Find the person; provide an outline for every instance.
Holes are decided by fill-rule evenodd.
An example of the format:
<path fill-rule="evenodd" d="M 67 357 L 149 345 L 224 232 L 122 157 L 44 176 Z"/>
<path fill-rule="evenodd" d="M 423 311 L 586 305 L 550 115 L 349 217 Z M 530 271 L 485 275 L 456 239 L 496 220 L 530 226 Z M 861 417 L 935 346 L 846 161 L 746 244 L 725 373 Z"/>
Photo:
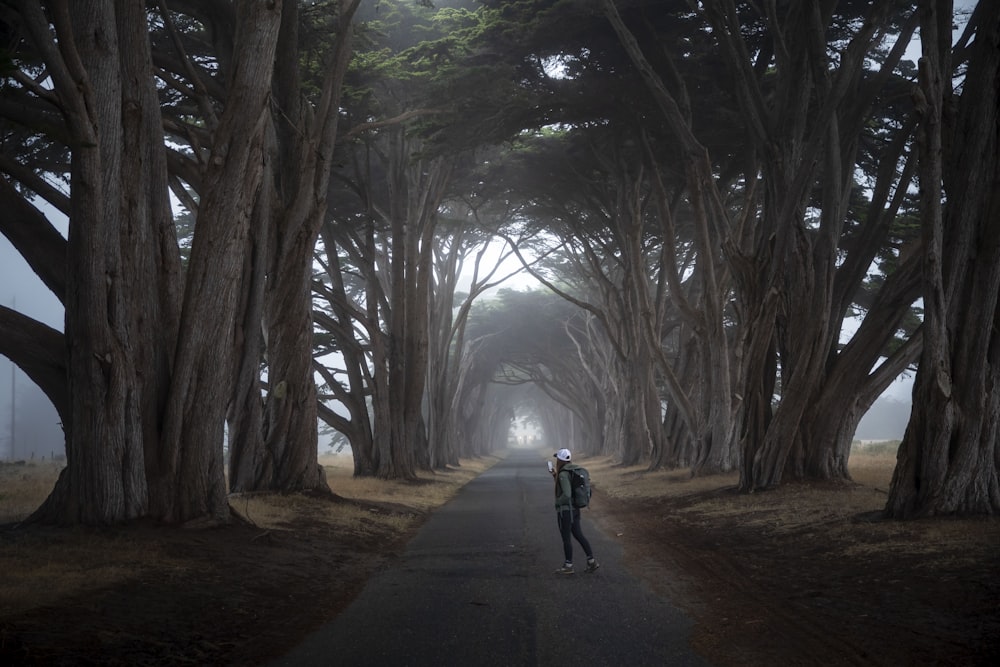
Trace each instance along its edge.
<path fill-rule="evenodd" d="M 558 574 L 574 574 L 572 537 L 576 539 L 583 549 L 587 558 L 586 572 L 593 572 L 600 566 L 595 559 L 590 543 L 582 532 L 579 508 L 573 506 L 570 470 L 580 467 L 573 463 L 570 450 L 563 448 L 554 454 L 556 465 L 551 473 L 555 479 L 555 506 L 564 552 L 564 565 L 555 572 Z"/>

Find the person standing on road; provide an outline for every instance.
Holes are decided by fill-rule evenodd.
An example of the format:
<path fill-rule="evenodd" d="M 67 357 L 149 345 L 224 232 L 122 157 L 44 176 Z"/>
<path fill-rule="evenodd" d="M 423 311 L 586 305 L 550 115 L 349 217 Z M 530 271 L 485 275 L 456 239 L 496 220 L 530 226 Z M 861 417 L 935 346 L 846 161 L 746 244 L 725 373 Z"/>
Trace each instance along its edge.
<path fill-rule="evenodd" d="M 557 513 L 557 518 L 564 549 L 564 565 L 555 572 L 558 574 L 574 574 L 572 537 L 584 548 L 587 558 L 586 572 L 593 572 L 600 566 L 595 559 L 589 542 L 582 531 L 581 524 L 580 509 L 574 506 L 572 500 L 572 487 L 569 470 L 580 467 L 571 462 L 572 456 L 570 450 L 562 448 L 554 456 L 557 460 L 555 468 L 550 471 L 555 479 L 555 506 Z"/>

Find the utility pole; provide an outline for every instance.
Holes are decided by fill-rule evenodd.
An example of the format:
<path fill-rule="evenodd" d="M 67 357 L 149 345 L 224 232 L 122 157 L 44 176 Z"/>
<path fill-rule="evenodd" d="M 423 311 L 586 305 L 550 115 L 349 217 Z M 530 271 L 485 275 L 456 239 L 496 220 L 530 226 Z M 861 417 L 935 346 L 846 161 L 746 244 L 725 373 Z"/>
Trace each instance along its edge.
<path fill-rule="evenodd" d="M 11 404 L 10 409 L 11 413 L 10 426 L 10 460 L 12 461 L 16 458 L 15 449 L 15 406 L 15 391 L 16 365 L 11 359 Z"/>
<path fill-rule="evenodd" d="M 15 383 L 16 373 L 16 365 L 11 358 L 11 405 L 10 412 L 11 416 L 10 425 L 10 460 L 14 461 L 16 457 L 15 448 L 15 441 L 16 387 Z M 12 310 L 16 310 L 16 295 L 12 303 Z"/>

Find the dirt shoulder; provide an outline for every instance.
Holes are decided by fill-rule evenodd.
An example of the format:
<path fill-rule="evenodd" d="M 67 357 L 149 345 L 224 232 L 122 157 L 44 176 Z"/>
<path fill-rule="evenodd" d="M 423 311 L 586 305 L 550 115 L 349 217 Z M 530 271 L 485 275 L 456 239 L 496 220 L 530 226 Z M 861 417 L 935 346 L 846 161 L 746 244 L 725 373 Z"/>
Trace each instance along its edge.
<path fill-rule="evenodd" d="M 629 566 L 695 617 L 694 647 L 717 665 L 987 665 L 1000 657 L 1000 522 L 986 519 L 896 523 L 879 521 L 876 511 L 885 493 L 867 485 L 793 485 L 765 494 L 737 495 L 730 480 L 690 480 L 677 473 L 644 473 L 593 461 L 597 497 L 587 517 L 622 542 Z M 240 522 L 214 529 L 188 530 L 139 525 L 112 531 L 0 531 L 0 564 L 8 585 L 0 599 L 0 665 L 62 665 L 260 664 L 284 652 L 350 602 L 373 572 L 395 559 L 426 517 L 427 503 L 403 502 L 404 485 L 385 503 L 344 502 L 337 514 L 352 513 L 353 521 L 338 526 L 329 522 L 329 502 L 301 497 L 275 528 Z M 44 576 L 50 562 L 52 591 L 36 583 L 30 608 L 10 604 L 17 596 L 10 563 L 32 561 Z M 73 574 L 90 582 L 67 584 L 65 561 L 73 563 Z M 650 496 L 646 489 L 670 489 Z"/>
<path fill-rule="evenodd" d="M 607 532 L 622 539 L 628 565 L 652 585 L 668 594 L 697 619 L 693 642 L 696 649 L 718 665 L 993 665 L 1000 657 L 1000 522 L 995 519 L 949 519 L 900 523 L 881 520 L 879 511 L 885 500 L 884 490 L 867 484 L 791 484 L 774 491 L 748 496 L 735 493 L 735 476 L 728 485 L 709 480 L 691 480 L 678 473 L 657 473 L 673 486 L 669 496 L 646 498 L 605 486 L 594 517 Z M 614 482 L 643 473 L 609 471 Z"/>
<path fill-rule="evenodd" d="M 111 551 L 120 545 L 127 551 L 157 553 L 158 564 L 147 562 L 124 580 L 57 599 L 19 615 L 0 614 L 0 664 L 11 665 L 238 665 L 258 664 L 293 647 L 301 637 L 338 612 L 356 595 L 371 574 L 403 549 L 411 531 L 340 535 L 322 523 L 304 517 L 278 530 L 265 530 L 241 524 L 196 531 L 137 526 L 106 533 L 77 533 L 67 536 L 36 530 L 2 537 L 2 549 L 31 550 L 44 559 L 46 551 L 75 550 L 82 541 L 88 550 L 98 545 Z"/>

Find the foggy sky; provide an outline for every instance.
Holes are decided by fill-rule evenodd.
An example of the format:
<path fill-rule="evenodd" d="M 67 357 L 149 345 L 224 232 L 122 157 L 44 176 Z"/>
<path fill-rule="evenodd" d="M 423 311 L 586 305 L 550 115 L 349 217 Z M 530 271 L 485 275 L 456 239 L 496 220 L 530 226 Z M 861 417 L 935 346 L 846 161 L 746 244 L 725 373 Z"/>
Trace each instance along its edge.
<path fill-rule="evenodd" d="M 45 458 L 64 454 L 64 438 L 57 413 L 51 403 L 32 381 L 18 369 L 12 374 L 13 364 L 6 357 L 0 356 L 0 460 L 25 460 Z M 43 284 L 4 237 L 0 235 L 0 304 L 17 310 L 58 330 L 63 331 L 63 309 L 61 304 Z M 11 394 L 12 384 L 14 389 L 14 431 L 12 440 L 12 407 Z"/>

